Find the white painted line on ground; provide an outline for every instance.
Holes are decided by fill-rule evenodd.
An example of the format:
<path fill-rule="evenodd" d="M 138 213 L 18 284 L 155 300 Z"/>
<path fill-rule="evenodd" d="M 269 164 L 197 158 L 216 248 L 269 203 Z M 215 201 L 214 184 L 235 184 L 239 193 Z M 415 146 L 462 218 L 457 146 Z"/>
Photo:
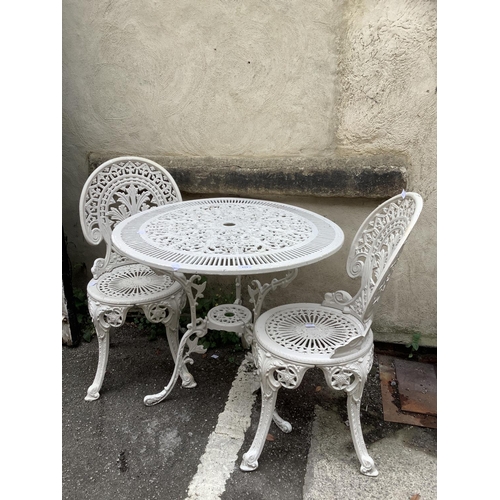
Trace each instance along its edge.
<path fill-rule="evenodd" d="M 253 392 L 256 388 L 257 380 L 256 372 L 252 369 L 253 365 L 253 358 L 251 353 L 247 353 L 239 368 L 231 389 L 223 412 L 219 415 L 218 422 L 215 429 L 210 436 L 196 473 L 189 486 L 187 500 L 197 499 L 208 500 L 217 500 L 224 491 L 226 483 L 234 469 L 238 453 L 244 441 L 245 433 L 251 422 L 251 411 L 256 397 Z"/>

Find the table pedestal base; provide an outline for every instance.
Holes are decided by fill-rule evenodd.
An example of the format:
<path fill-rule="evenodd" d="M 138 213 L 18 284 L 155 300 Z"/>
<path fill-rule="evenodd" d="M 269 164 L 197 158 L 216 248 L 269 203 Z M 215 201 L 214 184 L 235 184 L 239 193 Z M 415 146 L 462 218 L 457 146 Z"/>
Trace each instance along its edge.
<path fill-rule="evenodd" d="M 213 326 L 208 317 L 204 319 L 196 317 L 197 298 L 202 298 L 206 283 L 197 284 L 201 277 L 195 274 L 188 279 L 182 273 L 163 271 L 154 271 L 160 274 L 166 274 L 181 284 L 186 294 L 190 307 L 191 321 L 186 332 L 181 339 L 175 359 L 175 368 L 169 382 L 162 391 L 156 394 L 145 396 L 144 401 L 145 406 L 152 406 L 166 399 L 174 387 L 183 365 L 188 364 L 193 364 L 193 359 L 189 356 L 193 353 L 203 354 L 208 350 L 198 343 L 198 339 L 206 336 L 209 324 Z M 275 278 L 269 283 L 261 284 L 258 280 L 254 280 L 248 288 L 250 302 L 254 304 L 253 317 L 254 323 L 260 314 L 264 299 L 269 292 L 279 287 L 284 288 L 297 277 L 298 269 L 287 271 L 286 276 L 280 279 Z M 285 432 L 290 432 L 291 428 L 290 424 L 275 414 L 274 419 L 278 426 Z M 245 325 L 245 339 L 250 345 L 253 335 L 253 325 Z M 187 345 L 187 353 L 183 353 Z M 196 385 L 194 379 L 192 387 Z M 236 306 L 245 309 L 241 306 Z"/>

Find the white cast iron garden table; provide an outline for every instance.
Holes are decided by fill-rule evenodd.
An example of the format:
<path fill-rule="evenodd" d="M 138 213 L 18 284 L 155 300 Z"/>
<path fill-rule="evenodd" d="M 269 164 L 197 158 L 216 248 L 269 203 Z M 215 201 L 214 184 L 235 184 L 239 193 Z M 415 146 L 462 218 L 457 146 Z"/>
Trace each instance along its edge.
<path fill-rule="evenodd" d="M 113 231 L 112 240 L 117 250 L 125 256 L 147 265 L 159 273 L 166 273 L 183 286 L 190 304 L 191 321 L 179 344 L 174 371 L 169 383 L 160 393 L 145 397 L 144 402 L 149 406 L 164 400 L 173 388 L 178 377 L 181 364 L 192 361 L 189 355 L 194 352 L 201 353 L 206 351 L 197 341 L 207 333 L 207 318 L 197 318 L 196 311 L 197 298 L 201 297 L 207 283 L 199 283 L 201 275 L 232 275 L 237 277 L 286 271 L 286 277 L 279 279 L 275 278 L 263 285 L 257 279 L 247 288 L 253 304 L 253 322 L 259 316 L 263 300 L 269 291 L 287 285 L 297 276 L 298 268 L 324 259 L 341 249 L 344 239 L 343 231 L 338 225 L 326 218 L 313 212 L 294 206 L 265 200 L 224 197 L 192 200 L 169 204 L 143 211 L 120 222 Z M 188 348 L 184 355 L 186 344 Z"/>

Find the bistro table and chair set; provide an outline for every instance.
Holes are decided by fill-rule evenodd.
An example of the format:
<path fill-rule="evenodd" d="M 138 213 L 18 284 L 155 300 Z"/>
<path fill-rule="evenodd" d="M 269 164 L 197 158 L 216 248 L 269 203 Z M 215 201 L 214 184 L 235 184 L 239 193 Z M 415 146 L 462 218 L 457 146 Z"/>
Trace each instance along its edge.
<path fill-rule="evenodd" d="M 359 291 L 353 296 L 343 290 L 325 294 L 322 304 L 298 303 L 279 306 L 262 312 L 264 300 L 269 292 L 290 284 L 298 274 L 298 269 L 333 255 L 344 244 L 344 233 L 336 223 L 313 212 L 287 204 L 255 199 L 224 197 L 184 201 L 174 179 L 164 168 L 149 159 L 129 156 L 110 159 L 94 170 L 85 184 L 80 201 L 80 220 L 86 240 L 93 245 L 105 242 L 106 256 L 95 261 L 87 291 L 89 310 L 99 341 L 99 356 L 96 374 L 85 399 L 96 400 L 103 384 L 109 352 L 110 328 L 122 326 L 129 312 L 140 309 L 149 321 L 164 324 L 171 353 L 175 361 L 175 369 L 162 392 L 144 397 L 145 405 L 154 405 L 166 399 L 180 377 L 183 387 L 190 388 L 198 385 L 186 365 L 193 362 L 192 354 L 206 351 L 197 341 L 207 334 L 208 329 L 235 332 L 252 352 L 261 386 L 261 414 L 255 437 L 240 466 L 243 471 L 256 470 L 272 420 L 285 432 L 291 432 L 292 426 L 276 413 L 275 406 L 278 390 L 298 388 L 307 369 L 316 367 L 322 370 L 328 385 L 347 394 L 347 408 L 352 441 L 364 475 L 377 476 L 378 472 L 365 446 L 360 421 L 360 405 L 364 386 L 373 361 L 373 334 L 371 328 L 374 313 L 403 247 L 422 210 L 422 198 L 416 193 L 404 192 L 384 202 L 365 219 L 353 239 L 347 261 L 347 274 L 360 280 Z M 197 300 L 202 297 L 206 285 L 201 276 L 233 276 L 235 281 L 235 303 L 215 306 L 204 319 L 197 316 Z M 250 309 L 243 305 L 242 276 L 271 275 L 268 284 L 254 279 L 248 287 Z M 185 306 L 189 306 L 190 320 L 186 331 L 179 340 L 179 317 Z"/>

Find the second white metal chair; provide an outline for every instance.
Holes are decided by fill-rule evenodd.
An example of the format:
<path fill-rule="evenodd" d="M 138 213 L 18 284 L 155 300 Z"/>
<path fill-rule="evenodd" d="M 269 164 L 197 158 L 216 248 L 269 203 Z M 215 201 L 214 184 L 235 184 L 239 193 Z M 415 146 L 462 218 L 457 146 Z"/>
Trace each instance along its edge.
<path fill-rule="evenodd" d="M 278 390 L 282 387 L 294 390 L 299 386 L 306 370 L 318 366 L 323 372 L 327 383 L 332 389 L 346 391 L 349 423 L 355 450 L 361 466 L 361 473 L 370 476 L 377 476 L 378 472 L 366 448 L 360 424 L 360 404 L 365 383 L 373 361 L 373 334 L 371 328 L 374 313 L 403 247 L 420 214 L 423 205 L 422 198 L 417 193 L 403 193 L 383 203 L 367 217 L 354 238 L 347 261 L 347 273 L 352 278 L 361 278 L 361 287 L 354 297 L 344 291 L 326 294 L 322 304 L 300 303 L 276 307 L 260 315 L 254 327 L 253 354 L 260 378 L 262 404 L 259 424 L 251 447 L 244 455 L 240 468 L 245 471 L 251 471 L 257 468 L 273 416 Z M 280 420 L 282 430 L 290 431 L 292 426 Z"/>

